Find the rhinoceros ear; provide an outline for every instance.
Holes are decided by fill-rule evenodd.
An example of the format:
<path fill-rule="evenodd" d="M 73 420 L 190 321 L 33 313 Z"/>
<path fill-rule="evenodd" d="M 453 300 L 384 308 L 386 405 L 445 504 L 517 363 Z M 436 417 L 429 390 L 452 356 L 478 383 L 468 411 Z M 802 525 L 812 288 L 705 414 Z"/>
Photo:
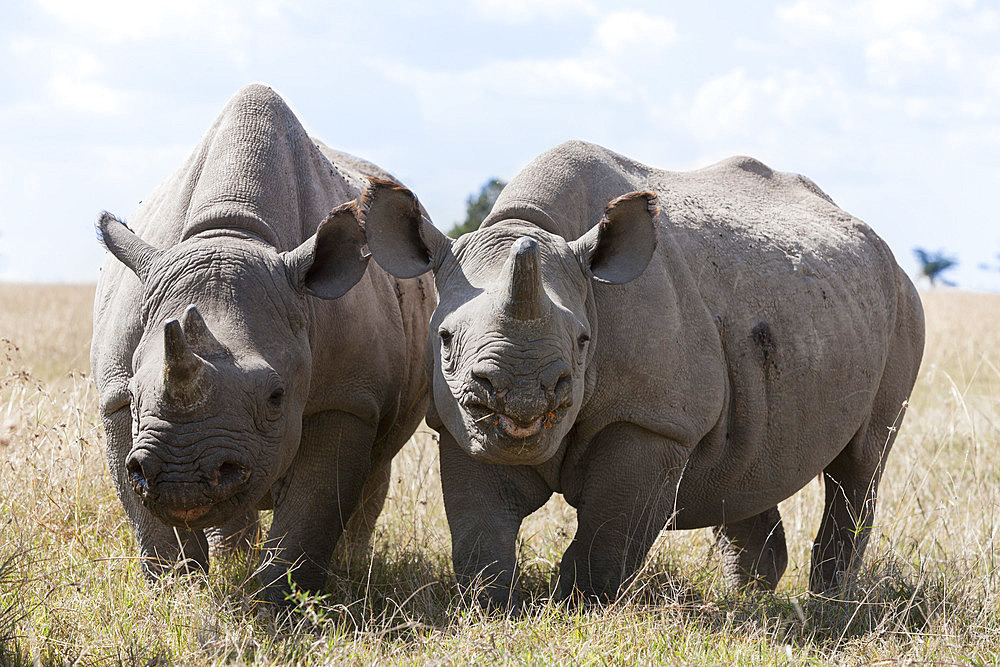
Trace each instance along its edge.
<path fill-rule="evenodd" d="M 648 192 L 631 192 L 610 202 L 601 221 L 584 235 L 569 244 L 587 275 L 600 282 L 615 284 L 627 283 L 642 274 L 651 259 L 657 244 L 655 219 L 657 211 L 655 194 Z"/>
<path fill-rule="evenodd" d="M 130 269 L 145 283 L 151 266 L 161 251 L 143 241 L 123 222 L 109 212 L 105 211 L 101 213 L 97 225 L 98 241 L 120 261 Z"/>
<path fill-rule="evenodd" d="M 328 217 L 319 225 L 315 234 L 294 250 L 284 254 L 284 258 L 292 284 L 301 292 L 326 299 L 335 299 L 346 293 L 359 281 L 366 271 L 369 256 L 361 252 L 366 241 L 358 220 L 356 203 L 352 201 L 341 205 L 331 211 Z"/>
<path fill-rule="evenodd" d="M 369 185 L 362 199 L 361 216 L 370 252 L 381 267 L 397 278 L 411 278 L 438 268 L 451 245 L 451 240 L 435 228 L 433 224 L 423 216 L 417 199 L 409 190 L 395 183 L 378 179 L 370 179 Z"/>

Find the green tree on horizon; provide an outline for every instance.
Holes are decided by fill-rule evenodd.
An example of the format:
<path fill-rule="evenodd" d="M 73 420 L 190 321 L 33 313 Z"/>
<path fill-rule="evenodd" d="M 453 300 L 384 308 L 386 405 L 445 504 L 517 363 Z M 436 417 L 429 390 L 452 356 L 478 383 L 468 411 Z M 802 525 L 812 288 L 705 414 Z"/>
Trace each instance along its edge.
<path fill-rule="evenodd" d="M 453 238 L 457 238 L 463 234 L 476 230 L 490 211 L 497 198 L 507 182 L 501 179 L 493 177 L 482 186 L 478 195 L 470 195 L 466 201 L 467 210 L 465 220 L 454 225 L 447 235 Z"/>
<path fill-rule="evenodd" d="M 919 247 L 912 250 L 920 265 L 920 276 L 924 276 L 928 278 L 932 287 L 936 285 L 939 280 L 944 284 L 949 285 L 954 285 L 940 276 L 942 273 L 956 266 L 958 262 L 956 258 L 947 256 L 943 250 L 931 252 Z"/>

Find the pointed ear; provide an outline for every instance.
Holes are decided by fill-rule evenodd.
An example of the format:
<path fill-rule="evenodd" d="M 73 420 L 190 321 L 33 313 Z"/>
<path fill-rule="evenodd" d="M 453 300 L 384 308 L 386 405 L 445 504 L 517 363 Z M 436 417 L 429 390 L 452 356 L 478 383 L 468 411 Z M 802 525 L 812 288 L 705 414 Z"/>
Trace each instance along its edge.
<path fill-rule="evenodd" d="M 415 196 L 407 189 L 395 183 L 378 179 L 371 179 L 362 199 L 361 216 L 371 254 L 383 269 L 398 278 L 411 278 L 438 268 L 453 242 L 421 214 L 420 206 Z"/>
<path fill-rule="evenodd" d="M 366 271 L 369 256 L 361 252 L 366 241 L 358 220 L 356 203 L 352 201 L 336 207 L 318 227 L 316 233 L 297 248 L 283 255 L 291 282 L 300 292 L 326 299 L 335 299 L 345 294 L 359 281 Z"/>
<path fill-rule="evenodd" d="M 145 243 L 123 222 L 109 212 L 103 211 L 99 217 L 97 224 L 97 233 L 99 242 L 120 261 L 135 273 L 143 283 L 145 283 L 151 266 L 161 251 Z"/>
<path fill-rule="evenodd" d="M 615 284 L 627 283 L 642 274 L 651 259 L 657 244 L 655 219 L 657 214 L 655 193 L 647 192 L 631 192 L 610 202 L 601 221 L 584 235 L 569 244 L 587 275 L 600 282 Z"/>

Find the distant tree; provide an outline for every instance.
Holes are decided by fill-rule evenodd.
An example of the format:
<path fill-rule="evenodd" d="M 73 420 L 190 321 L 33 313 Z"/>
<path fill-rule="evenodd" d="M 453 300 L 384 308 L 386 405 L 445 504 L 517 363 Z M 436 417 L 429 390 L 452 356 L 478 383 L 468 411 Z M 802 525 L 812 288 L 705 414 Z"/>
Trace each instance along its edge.
<path fill-rule="evenodd" d="M 915 256 L 920 264 L 920 276 L 924 276 L 928 278 L 932 286 L 935 286 L 938 280 L 947 285 L 954 284 L 941 278 L 942 273 L 956 266 L 958 263 L 957 259 L 947 256 L 944 251 L 940 250 L 934 252 L 930 252 L 922 248 L 915 248 L 913 252 Z"/>
<path fill-rule="evenodd" d="M 465 221 L 456 224 L 447 234 L 453 238 L 457 238 L 461 235 L 478 229 L 484 218 L 488 215 L 500 192 L 507 183 L 499 178 L 493 178 L 483 185 L 478 195 L 470 195 L 466 201 L 467 207 Z"/>

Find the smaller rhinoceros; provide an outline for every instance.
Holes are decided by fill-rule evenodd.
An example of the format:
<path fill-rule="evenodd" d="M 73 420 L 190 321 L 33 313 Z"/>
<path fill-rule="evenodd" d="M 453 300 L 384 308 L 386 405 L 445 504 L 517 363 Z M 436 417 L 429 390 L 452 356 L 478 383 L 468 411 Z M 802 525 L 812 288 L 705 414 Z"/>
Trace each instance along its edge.
<path fill-rule="evenodd" d="M 428 403 L 425 359 L 427 322 L 436 299 L 429 279 L 397 280 L 367 259 L 361 216 L 397 215 L 379 203 L 379 193 L 402 189 L 376 166 L 330 149 L 310 138 L 281 98 L 266 86 L 252 85 L 236 93 L 185 164 L 144 201 L 127 227 L 108 213 L 100 217 L 99 230 L 110 256 L 104 265 L 97 292 L 91 357 L 107 439 L 106 452 L 111 475 L 138 541 L 144 573 L 154 578 L 182 557 L 208 568 L 208 531 L 223 539 L 256 522 L 258 509 L 274 508 L 261 577 L 265 598 L 282 600 L 291 580 L 305 590 L 322 588 L 332 552 L 351 516 L 358 541 L 366 542 L 386 494 L 391 459 L 419 424 Z"/>
<path fill-rule="evenodd" d="M 813 551 L 810 589 L 831 590 L 858 565 L 871 526 L 879 479 L 921 360 L 924 318 L 917 293 L 883 241 L 802 176 L 774 172 L 754 159 L 732 158 L 702 170 L 683 173 L 653 169 L 589 143 L 569 142 L 538 157 L 505 188 L 481 228 L 452 242 L 415 214 L 367 222 L 366 233 L 375 261 L 400 278 L 434 270 L 439 301 L 430 325 L 434 393 L 427 423 L 440 432 L 441 475 L 457 577 L 468 588 L 480 577 L 479 600 L 490 606 L 517 608 L 515 540 L 522 520 L 558 491 L 578 512 L 578 530 L 561 563 L 556 597 L 611 599 L 634 576 L 660 529 L 714 527 L 728 581 L 774 589 L 788 561 L 778 505 L 822 472 L 826 486 L 826 507 Z M 398 191 L 399 208 L 413 205 Z"/>

